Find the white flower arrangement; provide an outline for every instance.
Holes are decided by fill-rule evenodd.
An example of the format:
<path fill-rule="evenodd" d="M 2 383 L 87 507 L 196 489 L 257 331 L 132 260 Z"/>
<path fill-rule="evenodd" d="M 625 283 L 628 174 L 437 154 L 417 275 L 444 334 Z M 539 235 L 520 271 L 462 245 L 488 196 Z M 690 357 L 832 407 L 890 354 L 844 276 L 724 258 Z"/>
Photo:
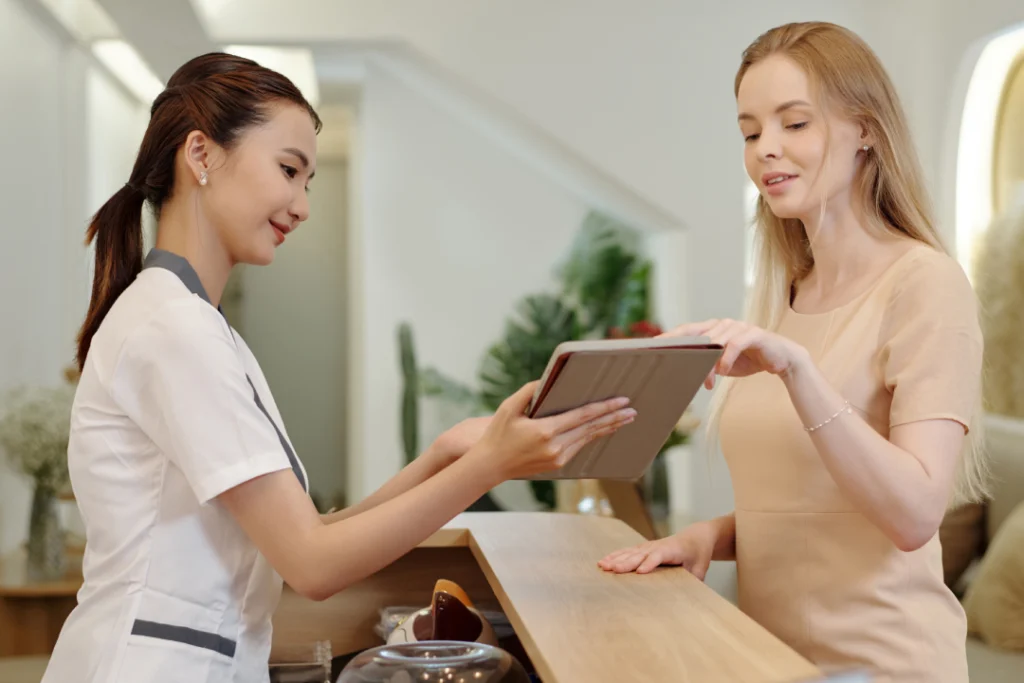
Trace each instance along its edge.
<path fill-rule="evenodd" d="M 70 415 L 76 389 L 74 385 L 63 385 L 56 387 L 17 388 L 10 394 L 0 418 L 0 444 L 15 469 L 32 478 L 38 488 L 43 488 L 55 492 L 62 490 L 68 483 L 67 453 L 70 425 Z"/>

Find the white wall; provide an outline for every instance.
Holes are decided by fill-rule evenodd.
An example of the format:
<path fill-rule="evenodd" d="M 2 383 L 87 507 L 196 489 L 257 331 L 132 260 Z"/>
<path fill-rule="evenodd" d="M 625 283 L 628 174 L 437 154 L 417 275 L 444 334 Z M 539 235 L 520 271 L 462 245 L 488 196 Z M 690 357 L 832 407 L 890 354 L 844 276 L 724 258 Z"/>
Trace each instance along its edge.
<path fill-rule="evenodd" d="M 0 86 L 4 94 L 0 117 L 0 155 L 7 160 L 0 176 L 0 202 L 4 207 L 4 247 L 0 252 L 0 320 L 4 320 L 0 344 L 0 393 L 22 384 L 55 384 L 63 381 L 62 369 L 74 361 L 74 337 L 88 301 L 89 284 L 84 265 L 84 231 L 88 214 L 105 184 L 115 188 L 126 180 L 126 175 L 115 185 L 103 175 L 128 148 L 120 142 L 133 134 L 124 110 L 135 112 L 136 105 L 112 93 L 97 95 L 97 80 L 86 56 L 16 0 L 0 0 Z M 30 491 L 27 481 L 9 470 L 4 456 L 0 471 L 0 555 L 18 545 L 25 538 Z M 99 150 L 105 155 L 87 166 L 88 150 Z"/>
<path fill-rule="evenodd" d="M 42 27 L 15 0 L 0 0 L 0 79 L 5 97 L 0 117 L 0 156 L 6 160 L 0 185 L 0 202 L 5 208 L 4 248 L 0 252 L 0 320 L 4 320 L 0 344 L 0 391 L 4 392 L 22 382 L 58 382 L 61 363 L 67 359 L 67 347 L 60 338 L 60 314 L 63 294 L 59 277 L 53 277 L 64 252 L 59 227 L 65 220 L 59 200 L 62 179 L 58 172 L 63 160 L 59 137 L 52 134 L 61 128 L 62 87 L 55 75 L 63 72 L 65 61 L 64 49 L 59 40 Z M 6 468 L 6 457 L 0 469 L 0 551 L 8 549 L 25 533 L 29 498 L 27 487 Z M 40 310 L 52 311 L 53 315 L 40 315 Z"/>
<path fill-rule="evenodd" d="M 361 222 L 354 226 L 352 259 L 358 261 L 352 293 L 359 300 L 364 325 L 353 342 L 361 350 L 362 366 L 352 370 L 357 394 L 365 397 L 356 408 L 358 442 L 352 449 L 364 457 L 353 460 L 354 478 L 348 483 L 354 500 L 375 488 L 400 467 L 402 454 L 399 424 L 400 372 L 395 330 L 406 319 L 413 327 L 420 365 L 434 365 L 454 378 L 473 385 L 484 350 L 501 336 L 506 318 L 523 293 L 549 290 L 556 262 L 563 257 L 587 209 L 486 139 L 473 133 L 371 65 L 361 103 L 359 169 Z"/>
<path fill-rule="evenodd" d="M 86 80 L 87 100 L 87 170 L 86 174 L 88 211 L 89 217 L 128 181 L 144 134 L 149 120 L 148 108 L 130 96 L 107 76 L 96 69 L 90 69 Z"/>
<path fill-rule="evenodd" d="M 238 327 L 261 364 L 295 449 L 309 473 L 311 491 L 328 503 L 343 489 L 345 476 L 347 327 L 346 322 L 347 286 L 346 249 L 348 177 L 345 161 L 319 160 L 310 195 L 310 217 L 279 249 L 270 268 L 247 267 L 242 276 L 242 322 Z"/>

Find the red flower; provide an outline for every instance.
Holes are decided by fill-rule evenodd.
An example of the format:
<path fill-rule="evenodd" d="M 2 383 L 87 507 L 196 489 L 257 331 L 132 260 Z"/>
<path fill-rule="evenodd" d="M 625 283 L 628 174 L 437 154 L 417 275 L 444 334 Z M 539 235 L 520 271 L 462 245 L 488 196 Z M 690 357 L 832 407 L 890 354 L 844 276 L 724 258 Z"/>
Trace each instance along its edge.
<path fill-rule="evenodd" d="M 630 336 L 635 337 L 654 337 L 662 334 L 662 329 L 657 324 L 644 320 L 632 324 L 630 328 Z"/>
<path fill-rule="evenodd" d="M 628 329 L 628 333 L 619 327 L 610 327 L 607 334 L 607 339 L 640 338 L 645 338 L 654 337 L 663 333 L 662 329 L 659 325 L 645 320 L 636 322 L 630 325 Z"/>

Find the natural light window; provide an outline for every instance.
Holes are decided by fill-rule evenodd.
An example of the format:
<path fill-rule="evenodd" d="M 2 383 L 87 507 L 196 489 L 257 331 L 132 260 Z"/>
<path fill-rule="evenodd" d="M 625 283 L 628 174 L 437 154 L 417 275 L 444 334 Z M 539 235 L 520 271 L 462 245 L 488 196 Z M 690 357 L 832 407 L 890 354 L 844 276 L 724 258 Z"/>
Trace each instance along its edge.
<path fill-rule="evenodd" d="M 974 69 L 968 89 L 961 122 L 957 160 L 956 209 L 955 222 L 957 255 L 969 278 L 977 239 L 993 219 L 993 166 L 996 129 L 1003 92 L 1012 67 L 1018 57 L 1024 50 L 1024 25 L 995 38 L 985 47 Z"/>
<path fill-rule="evenodd" d="M 993 168 L 993 193 L 994 211 L 999 215 L 1019 210 L 1024 202 L 1024 50 L 1018 56 L 1008 75 L 999 109 L 996 126 Z"/>

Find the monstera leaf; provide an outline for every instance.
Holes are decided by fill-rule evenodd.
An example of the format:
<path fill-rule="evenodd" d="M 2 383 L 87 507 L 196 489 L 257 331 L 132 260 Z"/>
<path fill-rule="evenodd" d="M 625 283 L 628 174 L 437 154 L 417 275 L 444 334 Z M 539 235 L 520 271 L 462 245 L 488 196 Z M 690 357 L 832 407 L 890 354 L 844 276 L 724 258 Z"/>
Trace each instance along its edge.
<path fill-rule="evenodd" d="M 576 313 L 557 297 L 542 294 L 526 297 L 517 308 L 516 315 L 508 322 L 504 338 L 490 348 L 483 361 L 480 373 L 481 390 L 480 397 L 483 404 L 494 410 L 508 397 L 524 385 L 541 377 L 549 359 L 559 343 L 577 338 L 580 331 Z M 556 506 L 554 483 L 550 481 L 529 481 L 535 499 L 550 509 Z"/>
<path fill-rule="evenodd" d="M 545 294 L 527 296 L 517 308 L 515 316 L 508 322 L 504 338 L 490 347 L 482 363 L 480 374 L 482 401 L 492 410 L 496 410 L 503 400 L 527 383 L 540 378 L 550 357 L 559 343 L 576 338 L 579 331 L 576 313 L 557 297 Z"/>

